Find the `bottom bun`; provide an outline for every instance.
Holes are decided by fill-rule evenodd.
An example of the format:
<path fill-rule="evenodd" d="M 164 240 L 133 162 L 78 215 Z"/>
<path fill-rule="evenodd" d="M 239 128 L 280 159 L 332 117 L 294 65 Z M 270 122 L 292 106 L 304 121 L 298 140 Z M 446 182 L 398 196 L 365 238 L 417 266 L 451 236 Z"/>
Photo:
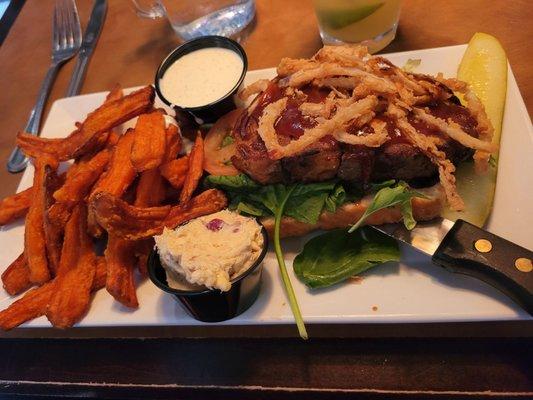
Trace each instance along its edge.
<path fill-rule="evenodd" d="M 298 221 L 291 217 L 283 217 L 281 222 L 280 237 L 288 237 L 301 236 L 318 229 L 329 230 L 339 228 L 346 228 L 352 225 L 359 220 L 372 201 L 374 195 L 367 195 L 357 202 L 351 203 L 347 203 L 340 207 L 333 213 L 324 210 L 320 216 L 319 221 L 315 224 L 309 224 Z M 416 221 L 425 221 L 433 219 L 440 216 L 445 204 L 445 197 L 444 192 L 439 183 L 431 187 L 416 190 L 428 197 L 426 198 L 415 197 L 411 200 L 412 204 L 413 216 Z M 364 225 L 379 225 L 389 223 L 394 223 L 402 221 L 402 215 L 399 207 L 390 207 L 376 212 L 366 219 Z M 274 217 L 262 218 L 261 222 L 272 238 L 274 229 Z"/>

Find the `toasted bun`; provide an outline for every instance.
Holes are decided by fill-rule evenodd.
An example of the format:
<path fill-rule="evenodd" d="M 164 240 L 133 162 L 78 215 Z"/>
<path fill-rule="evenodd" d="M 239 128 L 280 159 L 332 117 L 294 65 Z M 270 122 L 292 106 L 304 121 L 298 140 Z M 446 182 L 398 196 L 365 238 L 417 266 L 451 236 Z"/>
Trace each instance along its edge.
<path fill-rule="evenodd" d="M 355 223 L 363 214 L 371 202 L 373 197 L 369 195 L 354 203 L 347 203 L 340 207 L 333 213 L 325 211 L 323 211 L 317 224 L 309 224 L 298 221 L 290 217 L 283 217 L 281 222 L 280 237 L 286 237 L 301 236 L 318 229 L 322 229 L 327 230 L 339 228 L 346 228 Z M 439 183 L 429 188 L 417 190 L 429 198 L 413 198 L 412 202 L 413 216 L 416 221 L 426 221 L 440 216 L 445 203 L 445 197 L 444 192 Z M 393 207 L 381 210 L 373 214 L 366 220 L 365 224 L 370 225 L 376 225 L 400 222 L 402 217 L 399 207 Z M 273 236 L 274 226 L 274 218 L 268 217 L 261 220 L 271 237 Z"/>

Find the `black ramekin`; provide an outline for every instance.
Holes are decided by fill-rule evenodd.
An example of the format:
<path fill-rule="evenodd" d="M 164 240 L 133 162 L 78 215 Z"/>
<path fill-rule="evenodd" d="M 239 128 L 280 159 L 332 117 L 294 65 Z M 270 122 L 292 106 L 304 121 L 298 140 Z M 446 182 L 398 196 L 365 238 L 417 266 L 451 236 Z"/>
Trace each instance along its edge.
<path fill-rule="evenodd" d="M 242 83 L 246 74 L 248 65 L 245 51 L 237 42 L 228 38 L 220 36 L 204 36 L 187 42 L 174 49 L 161 63 L 156 73 L 154 82 L 156 91 L 160 99 L 166 104 L 187 112 L 204 123 L 212 123 L 236 107 L 233 97 Z M 179 58 L 187 54 L 200 49 L 212 47 L 227 48 L 237 53 L 241 58 L 243 62 L 243 69 L 240 78 L 231 91 L 221 98 L 207 105 L 196 107 L 181 107 L 170 102 L 163 95 L 160 89 L 159 82 L 168 68 Z"/>
<path fill-rule="evenodd" d="M 166 273 L 160 262 L 159 256 L 155 247 L 148 257 L 148 273 L 151 281 L 162 290 L 173 295 L 193 318 L 205 322 L 218 322 L 234 318 L 248 309 L 255 301 L 260 291 L 263 260 L 268 250 L 268 235 L 264 227 L 262 227 L 264 246 L 258 258 L 246 272 L 231 280 L 231 287 L 229 291 L 223 292 L 217 289 L 189 290 L 180 290 L 169 287 L 167 282 Z"/>

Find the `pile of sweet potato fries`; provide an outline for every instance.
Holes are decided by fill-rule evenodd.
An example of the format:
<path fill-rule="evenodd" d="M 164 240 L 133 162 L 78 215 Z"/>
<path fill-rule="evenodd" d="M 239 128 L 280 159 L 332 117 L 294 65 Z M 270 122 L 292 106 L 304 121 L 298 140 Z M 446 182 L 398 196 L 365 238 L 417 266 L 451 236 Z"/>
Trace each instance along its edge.
<path fill-rule="evenodd" d="M 71 327 L 87 313 L 94 292 L 104 287 L 118 301 L 128 307 L 138 307 L 134 277 L 136 268 L 145 276 L 147 257 L 153 246 L 153 235 L 161 233 L 164 227 L 173 228 L 193 218 L 219 211 L 227 205 L 223 192 L 211 189 L 193 196 L 203 173 L 203 138 L 198 132 L 190 155 L 181 156 L 182 138 L 178 126 L 165 124 L 164 110 L 154 109 L 154 89 L 149 86 L 124 96 L 118 85 L 109 93 L 104 104 L 87 116 L 68 137 L 61 139 L 45 139 L 22 133 L 17 136 L 17 143 L 28 156 L 33 158 L 35 169 L 33 187 L 0 201 L 0 226 L 25 216 L 24 252 L 4 271 L 1 278 L 5 289 L 12 297 L 34 287 L 0 313 L 0 329 L 8 330 L 44 314 L 53 326 L 61 328 Z M 120 136 L 112 129 L 137 116 L 136 126 Z M 58 174 L 59 162 L 74 160 L 66 172 Z M 95 242 L 107 243 L 103 255 L 96 254 Z"/>

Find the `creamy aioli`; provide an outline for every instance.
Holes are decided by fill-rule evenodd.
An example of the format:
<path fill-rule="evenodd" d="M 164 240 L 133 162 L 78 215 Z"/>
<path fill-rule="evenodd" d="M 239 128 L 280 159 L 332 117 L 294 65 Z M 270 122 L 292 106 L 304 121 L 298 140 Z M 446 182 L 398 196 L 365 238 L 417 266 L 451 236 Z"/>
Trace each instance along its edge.
<path fill-rule="evenodd" d="M 217 213 L 195 219 L 175 230 L 165 229 L 161 235 L 154 236 L 161 263 L 167 273 L 167 280 L 170 286 L 177 289 L 184 289 L 182 282 L 183 278 L 189 283 L 227 291 L 231 288 L 230 280 L 245 272 L 258 258 L 263 248 L 264 242 L 260 225 L 252 218 L 245 217 L 228 210 L 224 210 Z"/>
<path fill-rule="evenodd" d="M 175 105 L 190 108 L 206 105 L 222 98 L 233 89 L 239 80 L 243 69 L 243 60 L 236 52 L 225 48 L 212 47 L 196 50 L 177 59 L 165 72 L 159 82 L 161 92 L 166 99 Z"/>

